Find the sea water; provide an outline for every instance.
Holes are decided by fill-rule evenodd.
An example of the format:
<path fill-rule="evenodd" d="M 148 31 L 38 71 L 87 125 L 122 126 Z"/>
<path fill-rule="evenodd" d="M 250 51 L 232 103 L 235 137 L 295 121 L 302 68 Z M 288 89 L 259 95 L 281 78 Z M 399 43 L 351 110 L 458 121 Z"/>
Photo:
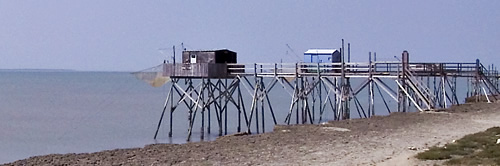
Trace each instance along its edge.
<path fill-rule="evenodd" d="M 152 137 L 158 115 L 158 110 L 162 106 L 164 98 L 164 88 L 153 88 L 138 80 L 128 73 L 102 72 L 0 72 L 0 164 L 37 155 L 56 153 L 76 153 L 98 151 L 107 149 L 141 147 L 147 144 L 155 143 Z"/>
<path fill-rule="evenodd" d="M 32 156 L 59 153 L 83 153 L 122 148 L 134 148 L 156 143 L 185 143 L 187 137 L 188 115 L 185 107 L 180 107 L 174 112 L 173 123 L 173 138 L 168 138 L 168 110 L 165 115 L 157 140 L 153 138 L 169 88 L 169 86 L 155 88 L 137 79 L 129 73 L 125 72 L 44 72 L 22 71 L 1 71 L 0 76 L 0 163 L 6 163 Z M 268 93 L 278 125 L 283 124 L 290 107 L 292 97 L 279 83 Z M 228 106 L 228 134 L 236 132 L 237 122 L 237 115 L 234 106 Z M 376 115 L 387 115 L 388 112 L 377 90 L 375 90 Z M 205 140 L 214 140 L 218 134 L 218 127 L 215 113 L 212 113 L 211 134 L 205 134 Z M 265 103 L 265 132 L 272 131 L 274 123 L 269 107 Z M 252 91 L 242 86 L 242 91 L 247 114 L 250 115 L 251 95 Z M 191 141 L 200 141 L 200 112 L 193 127 L 193 133 Z M 332 120 L 334 116 L 331 107 L 326 107 L 322 121 Z M 368 102 L 368 94 L 365 89 L 358 96 L 365 109 Z M 396 111 L 396 102 L 387 95 L 383 95 L 392 111 Z M 351 104 L 351 118 L 358 118 L 359 114 L 354 104 Z M 354 90 L 363 80 L 352 80 Z M 251 125 L 252 132 L 256 132 L 255 115 Z M 319 111 L 315 110 L 315 121 L 319 121 Z M 290 122 L 295 125 L 295 111 Z M 390 87 L 395 88 L 395 83 L 389 80 Z M 460 100 L 464 99 L 465 89 L 461 93 Z M 263 118 L 260 110 L 258 118 Z M 460 87 L 466 87 L 462 81 Z M 246 129 L 243 122 L 242 130 Z"/>

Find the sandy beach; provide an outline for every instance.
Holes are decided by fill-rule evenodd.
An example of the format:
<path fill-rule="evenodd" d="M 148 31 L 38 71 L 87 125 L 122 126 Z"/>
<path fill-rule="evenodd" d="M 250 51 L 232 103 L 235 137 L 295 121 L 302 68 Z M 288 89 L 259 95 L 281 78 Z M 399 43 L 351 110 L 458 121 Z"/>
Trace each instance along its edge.
<path fill-rule="evenodd" d="M 415 154 L 435 145 L 442 145 L 469 134 L 481 131 L 494 126 L 500 126 L 500 103 L 474 103 L 454 106 L 446 110 L 434 112 L 394 113 L 388 116 L 378 116 L 367 119 L 358 119 L 330 122 L 317 125 L 304 125 L 276 126 L 273 132 L 256 135 L 224 136 L 209 142 L 196 142 L 184 144 L 160 144 L 148 145 L 143 148 L 122 149 L 110 150 L 92 153 L 74 154 L 54 154 L 42 156 L 36 156 L 6 164 L 7 165 L 430 165 L 439 164 L 439 162 L 420 161 L 414 158 Z"/>

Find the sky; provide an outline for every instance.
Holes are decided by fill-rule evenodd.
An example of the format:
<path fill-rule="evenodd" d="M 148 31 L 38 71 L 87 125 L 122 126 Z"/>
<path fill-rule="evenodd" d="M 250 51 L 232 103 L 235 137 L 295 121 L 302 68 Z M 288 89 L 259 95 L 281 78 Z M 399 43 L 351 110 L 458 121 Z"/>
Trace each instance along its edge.
<path fill-rule="evenodd" d="M 238 52 L 238 63 L 276 63 L 282 61 L 288 63 L 301 61 L 304 52 L 309 48 L 340 48 L 342 39 L 351 44 L 351 60 L 355 62 L 368 62 L 368 52 L 377 52 L 378 60 L 395 60 L 394 56 L 400 56 L 403 50 L 408 50 L 412 62 L 475 62 L 476 58 L 486 65 L 491 64 L 500 65 L 500 59 L 497 54 L 500 50 L 500 1 L 492 0 L 457 0 L 453 1 L 437 0 L 344 0 L 254 0 L 250 1 L 236 0 L 217 0 L 205 1 L 183 0 L 149 0 L 145 1 L 127 0 L 0 0 L 0 69 L 70 69 L 84 71 L 137 71 L 157 65 L 172 56 L 172 46 L 176 46 L 177 56 L 181 50 L 181 42 L 187 50 L 203 50 L 225 48 Z"/>

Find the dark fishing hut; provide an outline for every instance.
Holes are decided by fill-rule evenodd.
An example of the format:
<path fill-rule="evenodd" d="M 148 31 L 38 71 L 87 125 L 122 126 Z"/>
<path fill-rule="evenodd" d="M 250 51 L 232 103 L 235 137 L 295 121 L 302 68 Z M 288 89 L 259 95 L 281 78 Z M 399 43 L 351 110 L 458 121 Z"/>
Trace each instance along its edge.
<path fill-rule="evenodd" d="M 237 63 L 237 53 L 227 49 L 222 49 L 218 50 L 191 51 L 183 51 L 182 56 L 182 63 L 178 64 L 164 64 L 164 76 L 172 77 L 185 78 L 230 78 L 235 76 L 230 75 L 228 71 L 228 64 L 233 64 Z"/>

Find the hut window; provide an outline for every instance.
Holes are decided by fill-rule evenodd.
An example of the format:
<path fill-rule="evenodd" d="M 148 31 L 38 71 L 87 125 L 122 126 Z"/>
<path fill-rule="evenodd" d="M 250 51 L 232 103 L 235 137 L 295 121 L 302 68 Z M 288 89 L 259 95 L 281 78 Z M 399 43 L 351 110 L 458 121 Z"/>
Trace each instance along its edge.
<path fill-rule="evenodd" d="M 197 57 L 196 59 L 196 54 L 191 54 L 190 63 L 196 63 L 197 59 L 196 61 Z"/>

